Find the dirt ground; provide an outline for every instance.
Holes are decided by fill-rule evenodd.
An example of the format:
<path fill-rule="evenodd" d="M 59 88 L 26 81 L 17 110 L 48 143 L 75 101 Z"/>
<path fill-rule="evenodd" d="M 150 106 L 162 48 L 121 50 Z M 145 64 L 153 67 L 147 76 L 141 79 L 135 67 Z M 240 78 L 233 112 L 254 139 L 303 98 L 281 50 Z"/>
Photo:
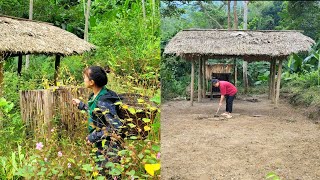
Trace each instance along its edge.
<path fill-rule="evenodd" d="M 258 99 L 258 102 L 248 102 L 248 98 L 240 97 L 234 101 L 234 116 L 230 119 L 221 120 L 217 118 L 213 118 L 218 106 L 218 97 L 211 101 L 207 98 L 201 103 L 195 102 L 192 108 L 189 101 L 172 101 L 164 103 L 161 108 L 161 175 L 162 179 L 196 180 L 199 179 L 238 179 L 251 180 L 264 179 L 269 172 L 274 172 L 282 179 L 299 179 L 303 180 L 316 179 L 320 179 L 320 125 L 312 122 L 303 115 L 303 109 L 295 109 L 290 105 L 280 99 L 280 103 L 279 108 L 275 109 L 273 104 L 264 96 L 257 96 L 253 99 Z M 224 112 L 225 108 L 223 107 L 219 114 Z"/>

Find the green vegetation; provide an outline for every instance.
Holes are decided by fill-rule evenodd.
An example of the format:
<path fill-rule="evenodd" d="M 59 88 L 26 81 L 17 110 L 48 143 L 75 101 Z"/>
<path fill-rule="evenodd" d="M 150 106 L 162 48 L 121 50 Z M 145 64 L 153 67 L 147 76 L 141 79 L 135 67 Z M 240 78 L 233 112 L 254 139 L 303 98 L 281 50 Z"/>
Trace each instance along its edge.
<path fill-rule="evenodd" d="M 43 135 L 32 136 L 27 132 L 21 118 L 19 100 L 19 90 L 46 89 L 53 85 L 54 73 L 54 57 L 31 55 L 30 60 L 30 67 L 26 70 L 24 65 L 21 76 L 17 76 L 17 58 L 10 58 L 5 61 L 4 70 L 3 96 L 0 100 L 0 144 L 0 179 L 104 179 L 104 177 L 98 174 L 100 168 L 96 165 L 95 148 L 86 145 L 85 140 L 87 133 L 86 123 L 82 124 L 72 137 L 69 137 L 59 124 L 59 118 L 54 120 L 55 124 L 50 137 Z M 106 1 L 92 0 L 89 34 L 89 41 L 99 47 L 96 51 L 79 56 L 65 57 L 61 60 L 59 76 L 59 85 L 64 86 L 72 85 L 83 86 L 82 70 L 87 66 L 93 65 L 108 66 L 111 70 L 107 87 L 119 93 L 137 93 L 148 97 L 159 106 L 160 100 L 159 66 L 160 62 L 159 8 L 158 1 L 145 1 L 144 8 L 141 1 L 134 0 L 116 1 L 118 0 Z M 119 163 L 108 163 L 107 165 L 110 169 L 107 173 L 115 177 L 120 177 L 124 179 L 160 179 L 160 119 L 158 114 L 152 123 L 145 119 L 148 125 L 144 128 L 150 132 L 145 140 L 135 140 L 127 139 L 124 144 L 125 149 L 120 152 L 122 158 Z M 61 0 L 34 1 L 33 19 L 52 23 L 56 26 L 63 28 L 83 39 L 84 33 L 84 9 L 87 1 Z M 28 18 L 29 1 L 12 1 L 2 0 L 0 4 L 0 8 L 3 14 L 19 17 Z M 143 7 L 145 12 L 143 16 Z"/>

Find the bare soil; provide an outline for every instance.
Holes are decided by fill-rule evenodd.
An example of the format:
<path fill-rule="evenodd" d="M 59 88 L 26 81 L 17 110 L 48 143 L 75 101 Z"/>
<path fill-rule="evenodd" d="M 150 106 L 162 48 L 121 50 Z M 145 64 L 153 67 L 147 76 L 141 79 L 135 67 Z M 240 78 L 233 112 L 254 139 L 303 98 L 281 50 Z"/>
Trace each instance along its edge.
<path fill-rule="evenodd" d="M 273 104 L 264 96 L 257 96 L 252 99 L 258 99 L 251 102 L 246 98 L 242 97 L 235 100 L 234 105 L 234 116 L 230 119 L 213 118 L 218 106 L 218 97 L 211 101 L 207 98 L 200 103 L 195 102 L 191 108 L 189 101 L 171 101 L 163 104 L 161 110 L 161 175 L 162 179 L 179 179 L 183 180 L 210 179 L 242 179 L 249 180 L 266 179 L 266 175 L 271 172 L 275 172 L 281 179 L 301 179 L 305 180 L 314 179 L 320 179 L 320 125 L 314 123 L 302 114 L 306 109 L 295 109 L 289 104 L 280 99 L 279 108 L 275 109 Z M 225 108 L 222 108 L 218 114 L 224 113 Z"/>

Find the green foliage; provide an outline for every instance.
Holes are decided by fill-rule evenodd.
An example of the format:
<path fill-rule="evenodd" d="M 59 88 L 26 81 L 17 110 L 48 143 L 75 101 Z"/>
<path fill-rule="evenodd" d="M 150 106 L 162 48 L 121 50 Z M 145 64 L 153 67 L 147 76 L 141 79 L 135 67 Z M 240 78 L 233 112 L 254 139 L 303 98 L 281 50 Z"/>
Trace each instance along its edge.
<path fill-rule="evenodd" d="M 148 74 L 154 77 L 159 67 L 160 58 L 159 45 L 159 23 L 158 4 L 154 4 L 150 1 L 146 1 L 145 9 L 146 15 L 144 19 L 143 15 L 141 1 L 135 1 L 127 0 L 118 5 L 119 1 L 95 1 L 93 4 L 93 14 L 96 18 L 96 25 L 91 33 L 92 42 L 99 47 L 94 58 L 90 61 L 104 62 L 104 65 L 109 65 L 118 75 L 129 75 L 137 79 L 140 79 L 142 74 Z"/>
<path fill-rule="evenodd" d="M 319 23 L 320 15 L 320 5 L 319 1 L 285 1 L 283 4 L 283 11 L 279 12 L 281 19 L 278 29 L 294 29 L 303 30 L 305 35 L 306 35 L 316 40 L 319 40 L 320 36 L 320 32 L 318 30 L 320 27 L 320 21 Z"/>

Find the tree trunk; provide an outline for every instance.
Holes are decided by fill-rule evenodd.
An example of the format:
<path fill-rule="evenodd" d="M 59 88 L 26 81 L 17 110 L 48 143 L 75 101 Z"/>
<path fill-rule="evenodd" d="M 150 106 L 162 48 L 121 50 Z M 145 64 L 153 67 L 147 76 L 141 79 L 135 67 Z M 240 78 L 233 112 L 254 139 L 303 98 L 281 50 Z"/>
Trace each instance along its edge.
<path fill-rule="evenodd" d="M 32 20 L 33 18 L 33 0 L 30 0 L 29 7 L 29 19 Z M 29 67 L 30 62 L 30 58 L 29 55 L 26 55 L 26 61 L 25 68 L 28 69 Z"/>
<path fill-rule="evenodd" d="M 247 94 L 248 90 L 248 78 L 247 74 L 248 74 L 247 70 L 248 66 L 248 62 L 247 61 L 243 61 L 243 75 L 244 89 L 244 93 Z M 247 1 L 244 1 L 244 24 L 243 29 L 246 30 L 247 30 L 247 16 L 248 10 L 247 5 Z"/>
<path fill-rule="evenodd" d="M 231 1 L 229 0 L 228 1 L 228 9 L 227 7 L 228 11 L 228 30 L 232 29 L 231 28 L 231 24 L 230 13 L 230 5 Z"/>
<path fill-rule="evenodd" d="M 238 24 L 237 9 L 237 1 L 234 1 L 233 11 L 234 13 L 234 20 L 233 29 L 236 29 L 234 30 L 238 29 Z"/>
<path fill-rule="evenodd" d="M 87 6 L 85 16 L 85 24 L 84 39 L 85 41 L 89 41 L 88 34 L 89 23 L 90 13 L 91 4 L 91 0 L 88 0 L 87 2 Z"/>

